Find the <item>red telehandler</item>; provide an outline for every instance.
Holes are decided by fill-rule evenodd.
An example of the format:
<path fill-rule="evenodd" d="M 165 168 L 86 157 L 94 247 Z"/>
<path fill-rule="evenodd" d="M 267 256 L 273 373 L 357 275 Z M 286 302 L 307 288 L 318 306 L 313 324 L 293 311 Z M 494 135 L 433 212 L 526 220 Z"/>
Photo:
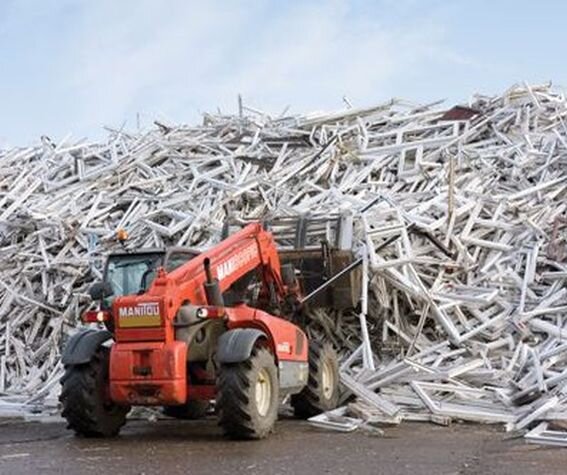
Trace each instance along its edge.
<path fill-rule="evenodd" d="M 293 264 L 282 264 L 273 236 L 259 223 L 251 223 L 204 253 L 179 248 L 126 251 L 110 255 L 105 266 L 103 281 L 92 286 L 90 295 L 100 303 L 98 310 L 86 312 L 82 319 L 106 328 L 88 329 L 73 335 L 64 349 L 62 359 L 65 368 L 60 399 L 69 428 L 79 435 L 95 437 L 115 436 L 125 423 L 127 414 L 133 405 L 163 406 L 166 414 L 174 417 L 192 419 L 205 416 L 213 399 L 220 424 L 226 434 L 235 438 L 261 439 L 271 432 L 275 423 L 280 401 L 289 395 L 296 414 L 304 418 L 337 407 L 339 381 L 337 355 L 330 344 L 310 342 L 300 327 L 302 307 L 300 287 Z"/>

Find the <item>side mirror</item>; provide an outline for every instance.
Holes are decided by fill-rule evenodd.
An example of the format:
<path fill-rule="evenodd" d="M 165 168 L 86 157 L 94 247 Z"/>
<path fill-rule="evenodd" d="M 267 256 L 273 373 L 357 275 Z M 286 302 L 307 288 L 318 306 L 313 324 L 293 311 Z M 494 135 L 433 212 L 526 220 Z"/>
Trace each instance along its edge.
<path fill-rule="evenodd" d="M 106 297 L 113 295 L 113 290 L 111 285 L 107 282 L 96 282 L 90 287 L 89 292 L 90 295 L 93 300 L 100 300 Z"/>

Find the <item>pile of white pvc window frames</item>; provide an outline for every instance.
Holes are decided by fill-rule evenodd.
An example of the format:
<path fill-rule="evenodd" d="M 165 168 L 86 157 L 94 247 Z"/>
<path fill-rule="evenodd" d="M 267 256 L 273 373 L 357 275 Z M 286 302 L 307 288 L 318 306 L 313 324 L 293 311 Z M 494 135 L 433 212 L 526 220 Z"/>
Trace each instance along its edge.
<path fill-rule="evenodd" d="M 438 104 L 418 105 L 396 100 L 366 109 L 349 109 L 336 113 L 273 117 L 243 105 L 239 115 L 205 115 L 201 126 L 158 124 L 149 132 L 110 131 L 105 143 L 43 141 L 37 146 L 0 151 L 0 395 L 0 412 L 42 409 L 56 403 L 62 344 L 80 323 L 79 314 L 91 304 L 86 289 L 101 276 L 102 257 L 116 246 L 115 231 L 128 230 L 131 248 L 173 245 L 207 248 L 219 240 L 224 217 L 258 219 L 306 216 L 322 218 L 344 214 L 352 216 L 354 251 L 363 258 L 363 290 L 361 303 L 350 311 L 314 310 L 310 315 L 309 333 L 315 338 L 326 336 L 341 350 L 343 386 L 359 398 L 336 415 L 321 415 L 313 422 L 321 427 L 329 417 L 334 425 L 344 416 L 346 430 L 359 423 L 398 423 L 406 419 L 448 424 L 452 419 L 505 424 L 509 430 L 530 432 L 529 441 L 539 441 L 567 417 L 567 241 L 567 101 L 562 92 L 549 86 L 530 86 L 525 83 L 494 97 L 476 96 L 467 104 L 451 108 Z"/>

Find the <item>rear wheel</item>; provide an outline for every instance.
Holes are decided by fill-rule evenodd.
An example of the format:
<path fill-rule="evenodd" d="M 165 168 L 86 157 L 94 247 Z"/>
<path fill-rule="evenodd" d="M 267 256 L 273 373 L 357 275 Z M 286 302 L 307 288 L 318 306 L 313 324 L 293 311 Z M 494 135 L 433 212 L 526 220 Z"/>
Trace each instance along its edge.
<path fill-rule="evenodd" d="M 100 346 L 87 364 L 67 366 L 62 381 L 62 391 L 60 397 L 62 405 L 62 414 L 68 423 L 68 428 L 72 429 L 77 435 L 88 437 L 109 437 L 117 435 L 120 429 L 126 423 L 126 416 L 130 409 L 130 406 L 120 406 L 111 402 L 107 396 L 108 388 L 109 348 Z"/>
<path fill-rule="evenodd" d="M 208 410 L 210 406 L 210 402 L 205 400 L 189 400 L 186 404 L 174 406 L 165 406 L 163 409 L 163 413 L 168 416 L 178 419 L 191 420 L 195 420 L 203 418 L 207 415 Z"/>
<path fill-rule="evenodd" d="M 312 342 L 309 347 L 309 371 L 308 382 L 304 389 L 298 394 L 292 396 L 291 402 L 296 416 L 305 419 L 336 408 L 339 397 L 339 368 L 337 355 L 331 344 L 327 343 L 322 345 Z"/>
<path fill-rule="evenodd" d="M 273 429 L 276 420 L 279 401 L 279 388 L 277 370 L 273 355 L 266 347 L 256 347 L 249 359 L 241 363 L 222 365 L 219 372 L 217 404 L 219 423 L 227 436 L 240 439 L 260 439 L 266 437 Z"/>

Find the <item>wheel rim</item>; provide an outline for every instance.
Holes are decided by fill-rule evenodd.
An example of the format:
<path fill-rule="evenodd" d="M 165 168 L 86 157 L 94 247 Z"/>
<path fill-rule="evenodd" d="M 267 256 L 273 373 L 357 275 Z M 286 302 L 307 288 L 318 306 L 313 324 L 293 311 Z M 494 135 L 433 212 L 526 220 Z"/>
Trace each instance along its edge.
<path fill-rule="evenodd" d="M 334 389 L 335 383 L 335 373 L 332 365 L 329 360 L 324 360 L 322 367 L 322 390 L 324 398 L 328 400 L 332 397 Z"/>
<path fill-rule="evenodd" d="M 265 416 L 268 412 L 271 404 L 272 394 L 272 386 L 270 376 L 268 371 L 263 367 L 259 372 L 256 382 L 255 391 L 255 396 L 257 409 L 260 416 Z"/>

